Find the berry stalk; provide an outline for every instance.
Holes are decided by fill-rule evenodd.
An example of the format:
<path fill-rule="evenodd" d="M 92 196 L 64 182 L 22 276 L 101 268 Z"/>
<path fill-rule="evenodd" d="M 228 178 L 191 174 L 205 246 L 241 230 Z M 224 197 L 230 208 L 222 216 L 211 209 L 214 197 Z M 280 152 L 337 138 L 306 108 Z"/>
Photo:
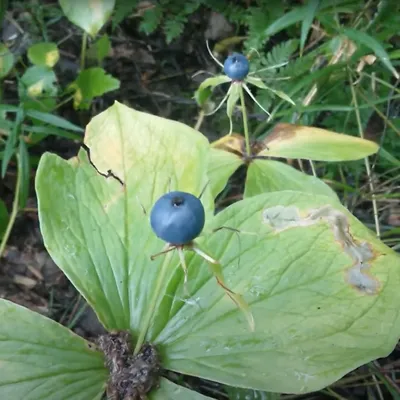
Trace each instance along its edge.
<path fill-rule="evenodd" d="M 245 139 L 246 150 L 247 156 L 251 156 L 250 139 L 249 137 L 248 120 L 247 112 L 245 102 L 243 89 L 242 85 L 240 85 L 239 92 L 241 104 L 244 131 Z"/>

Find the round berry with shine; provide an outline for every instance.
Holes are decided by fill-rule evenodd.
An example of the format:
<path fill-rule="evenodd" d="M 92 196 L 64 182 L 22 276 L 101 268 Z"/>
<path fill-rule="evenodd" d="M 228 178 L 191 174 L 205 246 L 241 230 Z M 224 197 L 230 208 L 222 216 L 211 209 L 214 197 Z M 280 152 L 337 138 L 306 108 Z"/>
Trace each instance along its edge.
<path fill-rule="evenodd" d="M 199 235 L 204 227 L 205 219 L 205 213 L 204 208 L 199 198 L 187 192 L 174 191 L 166 194 L 158 199 L 151 210 L 150 219 L 151 226 L 155 234 L 164 241 L 173 245 L 183 245 L 189 243 Z"/>
<path fill-rule="evenodd" d="M 233 80 L 242 80 L 248 75 L 249 71 L 249 62 L 247 58 L 242 54 L 238 53 L 234 53 L 227 57 L 224 63 L 224 71 L 227 76 Z"/>

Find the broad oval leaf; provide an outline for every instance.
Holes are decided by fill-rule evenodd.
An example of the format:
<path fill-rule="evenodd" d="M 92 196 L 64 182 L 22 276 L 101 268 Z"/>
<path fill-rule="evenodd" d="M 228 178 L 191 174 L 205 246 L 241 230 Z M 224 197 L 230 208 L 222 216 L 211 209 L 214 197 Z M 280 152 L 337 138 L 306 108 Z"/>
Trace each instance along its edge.
<path fill-rule="evenodd" d="M 64 13 L 69 20 L 93 37 L 97 34 L 110 17 L 115 5 L 115 0 L 59 0 L 60 5 Z"/>
<path fill-rule="evenodd" d="M 145 316 L 152 312 L 150 305 L 163 261 L 162 257 L 151 262 L 150 256 L 162 250 L 165 244 L 151 231 L 148 214 L 157 199 L 170 190 L 180 190 L 199 195 L 207 183 L 206 172 L 209 144 L 205 137 L 191 128 L 179 123 L 132 110 L 116 102 L 112 107 L 95 117 L 86 129 L 85 143 L 90 150 L 91 163 L 86 152 L 82 149 L 77 157 L 67 161 L 48 153 L 41 159 L 37 174 L 36 185 L 40 223 L 45 245 L 52 257 L 94 309 L 103 325 L 109 330 L 130 328 L 136 338 L 145 325 Z M 209 215 L 213 210 L 210 190 L 208 187 L 202 200 Z M 179 266 L 171 265 L 168 272 L 172 273 Z"/>
<path fill-rule="evenodd" d="M 209 226 L 210 232 L 222 226 L 233 228 L 240 231 L 224 230 L 204 235 L 202 243 L 223 266 L 228 286 L 236 292 L 243 293 L 254 315 L 256 332 L 250 332 L 243 316 L 215 285 L 214 280 L 207 271 L 207 266 L 197 255 L 188 259 L 190 298 L 185 298 L 182 278 L 178 287 L 176 277 L 171 277 L 165 290 L 165 294 L 151 336 L 163 351 L 164 367 L 187 374 L 221 382 L 229 385 L 281 393 L 303 393 L 318 390 L 330 384 L 351 370 L 371 360 L 388 355 L 396 345 L 400 334 L 400 319 L 397 311 L 400 305 L 400 259 L 336 201 L 327 197 L 291 191 L 280 191 L 248 198 L 220 212 Z"/>
<path fill-rule="evenodd" d="M 26 69 L 24 74 L 21 78 L 19 82 L 19 96 L 23 99 L 27 97 L 34 98 L 40 97 L 44 95 L 51 96 L 55 96 L 57 93 L 57 85 L 56 87 L 57 78 L 53 70 L 46 67 L 40 66 L 33 66 Z"/>
<path fill-rule="evenodd" d="M 249 165 L 247 173 L 244 197 L 251 197 L 263 193 L 284 190 L 291 190 L 326 196 L 337 199 L 336 193 L 326 184 L 321 180 L 313 176 L 303 173 L 288 165 L 278 161 L 268 160 L 255 160 Z"/>
<path fill-rule="evenodd" d="M 208 174 L 210 182 L 211 190 L 213 197 L 216 198 L 222 191 L 225 187 L 231 175 L 243 164 L 243 160 L 237 155 L 233 153 L 215 148 L 210 148 L 210 156 L 208 170 Z"/>
<path fill-rule="evenodd" d="M 0 399 L 61 400 L 90 400 L 101 399 L 109 373 L 104 366 L 103 354 L 95 349 L 95 345 L 74 334 L 70 330 L 51 320 L 29 310 L 8 301 L 0 299 L 0 363 L 1 367 L 0 382 Z"/>
<path fill-rule="evenodd" d="M 0 79 L 6 77 L 11 70 L 14 64 L 15 59 L 13 53 L 2 43 L 0 43 Z"/>
<path fill-rule="evenodd" d="M 258 155 L 275 157 L 308 159 L 319 161 L 339 161 L 358 160 L 375 153 L 379 150 L 379 146 L 374 142 L 360 138 L 334 132 L 319 128 L 283 123 L 278 123 L 264 141 L 265 148 Z"/>
<path fill-rule="evenodd" d="M 41 66 L 52 68 L 59 60 L 59 51 L 56 43 L 45 42 L 41 43 L 37 43 L 31 46 L 28 50 L 28 57 L 31 62 L 36 65 Z"/>

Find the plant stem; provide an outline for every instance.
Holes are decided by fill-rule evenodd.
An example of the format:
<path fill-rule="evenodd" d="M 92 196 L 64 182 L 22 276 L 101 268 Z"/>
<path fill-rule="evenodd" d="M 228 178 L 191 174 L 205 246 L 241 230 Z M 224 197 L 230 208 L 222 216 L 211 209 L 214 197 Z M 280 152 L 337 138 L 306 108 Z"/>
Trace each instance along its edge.
<path fill-rule="evenodd" d="M 87 41 L 87 34 L 88 33 L 84 32 L 82 37 L 81 52 L 80 63 L 80 67 L 81 71 L 84 70 L 85 66 L 86 53 Z"/>
<path fill-rule="evenodd" d="M 373 212 L 377 237 L 380 238 L 380 224 L 379 219 L 376 199 L 374 185 L 372 178 L 371 169 L 368 157 L 365 157 L 364 159 L 368 180 L 369 186 L 371 191 Z M 351 91 L 354 105 L 354 108 L 360 137 L 364 139 L 364 136 L 361 119 L 360 113 L 358 105 L 357 97 L 354 86 L 354 83 L 350 71 L 348 74 L 349 78 L 350 86 Z"/>
<path fill-rule="evenodd" d="M 67 97 L 58 103 L 54 109 L 55 110 L 72 100 L 73 100 L 74 96 L 75 95 L 71 95 Z"/>
<path fill-rule="evenodd" d="M 18 164 L 17 178 L 14 197 L 12 211 L 8 222 L 7 227 L 2 239 L 0 246 L 0 259 L 3 255 L 3 253 L 10 234 L 18 213 L 19 209 L 19 198 L 20 190 L 22 175 L 21 160 L 17 154 Z"/>
<path fill-rule="evenodd" d="M 241 85 L 239 90 L 241 105 L 242 111 L 243 123 L 245 138 L 246 150 L 247 156 L 251 156 L 250 140 L 249 136 L 248 123 L 248 119 L 243 90 L 243 89 Z"/>
<path fill-rule="evenodd" d="M 144 318 L 144 322 L 143 327 L 140 332 L 136 344 L 134 351 L 134 356 L 138 353 L 143 344 L 148 330 L 156 308 L 158 302 L 161 289 L 162 285 L 165 281 L 165 276 L 168 269 L 173 252 L 166 253 L 166 254 L 160 270 L 157 276 L 156 286 L 148 308 L 148 310 Z"/>
<path fill-rule="evenodd" d="M 198 131 L 200 128 L 203 122 L 205 114 L 203 110 L 200 110 L 197 121 L 194 127 L 194 129 Z"/>

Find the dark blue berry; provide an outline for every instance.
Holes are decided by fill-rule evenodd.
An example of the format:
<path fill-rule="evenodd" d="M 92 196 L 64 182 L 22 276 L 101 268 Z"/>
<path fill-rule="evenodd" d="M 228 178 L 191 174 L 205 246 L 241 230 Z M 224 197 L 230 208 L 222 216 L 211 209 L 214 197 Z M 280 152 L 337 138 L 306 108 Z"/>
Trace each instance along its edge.
<path fill-rule="evenodd" d="M 183 245 L 189 243 L 199 235 L 204 227 L 205 219 L 205 215 L 204 208 L 199 198 L 189 193 L 174 191 L 166 194 L 159 198 L 154 205 L 151 211 L 150 220 L 151 226 L 156 235 L 164 241 L 173 245 Z"/>
<path fill-rule="evenodd" d="M 237 53 L 233 53 L 232 55 L 228 56 L 224 63 L 224 71 L 227 76 L 233 80 L 242 80 L 248 75 L 249 71 L 249 62 L 247 58 L 243 54 Z"/>

